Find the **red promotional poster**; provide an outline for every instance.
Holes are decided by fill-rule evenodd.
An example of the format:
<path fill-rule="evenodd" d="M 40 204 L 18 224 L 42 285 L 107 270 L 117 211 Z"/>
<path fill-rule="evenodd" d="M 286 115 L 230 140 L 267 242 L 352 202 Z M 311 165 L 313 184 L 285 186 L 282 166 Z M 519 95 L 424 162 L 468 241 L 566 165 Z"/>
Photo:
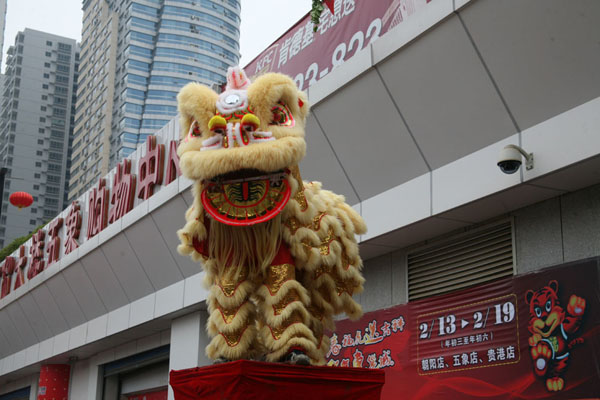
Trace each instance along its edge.
<path fill-rule="evenodd" d="M 598 258 L 546 269 L 447 295 L 417 301 L 387 309 L 366 313 L 360 321 L 340 321 L 331 337 L 331 346 L 328 358 L 328 365 L 386 369 L 386 382 L 382 394 L 382 399 L 458 399 L 515 399 L 596 398 L 600 392 L 600 307 Z"/>
<path fill-rule="evenodd" d="M 316 33 L 308 14 L 245 67 L 246 73 L 251 77 L 267 72 L 282 72 L 294 78 L 299 88 L 304 90 L 339 66 L 381 36 L 415 15 L 432 0 L 334 0 L 332 13 L 328 7 L 324 8 Z"/>
<path fill-rule="evenodd" d="M 70 365 L 66 364 L 48 364 L 41 366 L 38 387 L 38 400 L 68 400 L 68 393 L 70 373 Z"/>

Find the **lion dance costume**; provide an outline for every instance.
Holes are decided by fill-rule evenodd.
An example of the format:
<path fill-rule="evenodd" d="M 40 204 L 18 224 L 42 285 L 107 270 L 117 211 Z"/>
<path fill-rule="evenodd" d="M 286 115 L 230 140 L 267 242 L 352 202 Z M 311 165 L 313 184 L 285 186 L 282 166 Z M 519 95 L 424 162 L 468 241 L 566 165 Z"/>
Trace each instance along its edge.
<path fill-rule="evenodd" d="M 323 364 L 330 343 L 323 329 L 334 329 L 333 315 L 344 312 L 352 319 L 362 316 L 362 309 L 352 298 L 352 294 L 361 292 L 364 279 L 360 273 L 362 265 L 354 235 L 366 232 L 364 221 L 340 196 L 322 189 L 319 182 L 302 182 L 298 166 L 306 151 L 304 129 L 309 107 L 306 96 L 288 76 L 271 73 L 260 76 L 252 84 L 240 67 L 229 68 L 226 89 L 219 95 L 208 87 L 195 83 L 186 85 L 178 95 L 182 136 L 178 151 L 182 173 L 193 181 L 194 202 L 186 213 L 186 224 L 178 233 L 181 243 L 178 250 L 198 261 L 202 259 L 209 291 L 208 302 L 209 317 L 207 327 L 211 340 L 206 349 L 207 356 L 216 362 L 243 359 L 252 359 L 299 364 Z"/>

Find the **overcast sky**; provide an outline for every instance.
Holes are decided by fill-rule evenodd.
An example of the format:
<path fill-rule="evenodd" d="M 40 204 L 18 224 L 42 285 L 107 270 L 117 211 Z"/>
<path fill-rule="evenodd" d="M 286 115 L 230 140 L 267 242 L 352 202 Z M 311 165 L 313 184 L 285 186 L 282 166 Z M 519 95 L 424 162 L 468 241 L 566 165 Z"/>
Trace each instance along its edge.
<path fill-rule="evenodd" d="M 309 11 L 311 6 L 311 0 L 241 0 L 242 4 L 240 49 L 242 56 L 240 65 L 244 66 L 282 34 Z M 81 41 L 81 27 L 82 19 L 81 0 L 8 0 L 6 20 L 4 47 L 2 51 L 4 61 L 8 47 L 13 44 L 17 32 L 29 28 L 75 39 Z"/>

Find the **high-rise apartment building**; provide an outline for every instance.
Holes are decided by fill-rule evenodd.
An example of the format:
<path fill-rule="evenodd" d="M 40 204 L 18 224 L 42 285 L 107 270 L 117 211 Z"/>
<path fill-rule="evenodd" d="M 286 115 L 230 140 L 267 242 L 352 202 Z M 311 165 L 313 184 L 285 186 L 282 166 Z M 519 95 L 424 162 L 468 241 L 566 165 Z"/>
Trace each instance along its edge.
<path fill-rule="evenodd" d="M 3 54 L 4 35 L 7 7 L 7 0 L 0 0 L 0 67 L 2 66 Z M 2 90 L 4 75 L 2 74 L 2 70 L 0 70 L 0 93 Z"/>
<path fill-rule="evenodd" d="M 17 33 L 14 45 L 9 48 L 7 54 L 4 86 L 0 99 L 0 165 L 7 169 L 1 202 L 0 231 L 0 248 L 17 237 L 28 234 L 35 227 L 50 220 L 65 208 L 67 199 L 70 141 L 72 131 L 78 63 L 78 48 L 75 40 L 30 29 Z M 9 194 L 17 191 L 26 191 L 33 196 L 34 201 L 31 207 L 19 210 L 9 203 Z"/>
<path fill-rule="evenodd" d="M 218 87 L 226 81 L 226 69 L 239 61 L 240 0 L 83 0 L 84 12 L 81 51 L 81 66 L 72 161 L 70 198 L 75 198 L 95 184 L 99 178 L 124 157 L 132 153 L 139 144 L 166 124 L 177 112 L 176 95 L 180 88 L 191 81 Z"/>
<path fill-rule="evenodd" d="M 4 34 L 6 17 L 7 8 L 7 4 L 8 0 L 0 0 L 0 66 L 2 65 L 3 55 Z"/>

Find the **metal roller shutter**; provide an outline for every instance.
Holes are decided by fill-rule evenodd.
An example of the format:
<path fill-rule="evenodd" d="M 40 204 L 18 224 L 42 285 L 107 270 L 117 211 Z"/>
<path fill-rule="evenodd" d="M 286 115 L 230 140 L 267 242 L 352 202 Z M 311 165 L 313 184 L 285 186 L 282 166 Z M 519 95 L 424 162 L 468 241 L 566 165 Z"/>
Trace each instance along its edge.
<path fill-rule="evenodd" d="M 509 276 L 514 275 L 513 229 L 511 220 L 505 221 L 489 226 L 482 227 L 433 244 L 422 247 L 408 253 L 407 257 L 408 271 L 408 285 L 409 301 L 450 292 Z"/>

